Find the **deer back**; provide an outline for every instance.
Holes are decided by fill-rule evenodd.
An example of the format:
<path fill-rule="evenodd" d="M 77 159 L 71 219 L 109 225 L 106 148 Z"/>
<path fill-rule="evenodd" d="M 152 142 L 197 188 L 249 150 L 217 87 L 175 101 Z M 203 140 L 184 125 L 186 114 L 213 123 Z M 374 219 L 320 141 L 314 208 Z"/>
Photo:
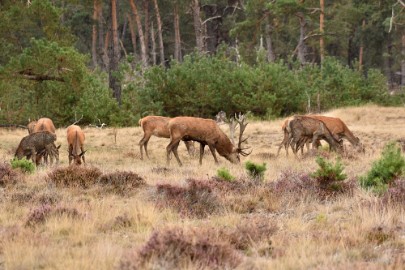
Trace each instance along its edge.
<path fill-rule="evenodd" d="M 76 156 L 80 154 L 81 152 L 81 147 L 83 147 L 85 139 L 85 135 L 81 128 L 79 126 L 75 125 L 70 125 L 67 129 L 67 139 L 68 145 L 72 147 L 72 154 Z"/>
<path fill-rule="evenodd" d="M 139 120 L 139 123 L 145 133 L 152 134 L 157 137 L 170 138 L 170 134 L 168 126 L 169 120 L 172 119 L 168 117 L 156 116 L 147 116 Z"/>
<path fill-rule="evenodd" d="M 54 125 L 51 119 L 47 118 L 40 118 L 37 122 L 34 127 L 33 132 L 46 131 L 48 131 L 52 133 L 55 133 L 56 130 Z"/>

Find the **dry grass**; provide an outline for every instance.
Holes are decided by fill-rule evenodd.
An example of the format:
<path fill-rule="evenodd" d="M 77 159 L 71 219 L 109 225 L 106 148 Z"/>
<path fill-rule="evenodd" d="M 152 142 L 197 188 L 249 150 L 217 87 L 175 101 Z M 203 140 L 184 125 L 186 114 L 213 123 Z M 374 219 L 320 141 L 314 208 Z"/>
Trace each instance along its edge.
<path fill-rule="evenodd" d="M 401 269 L 405 263 L 405 231 L 404 180 L 397 182 L 384 197 L 379 197 L 360 189 L 356 182 L 348 182 L 347 191 L 336 194 L 324 194 L 307 178 L 317 167 L 314 157 L 310 155 L 297 159 L 291 155 L 287 158 L 283 150 L 278 158 L 274 156 L 282 139 L 281 126 L 283 119 L 273 121 L 251 122 L 246 130 L 253 153 L 245 160 L 268 164 L 263 183 L 251 183 L 242 165 L 233 165 L 220 157 L 220 165 L 216 166 L 208 150 L 200 167 L 197 159 L 188 157 L 184 144 L 180 144 L 179 153 L 184 164 L 181 168 L 174 162 L 167 168 L 165 150 L 168 140 L 152 137 L 149 146 L 151 160 L 141 161 L 137 144 L 142 136 L 140 127 L 117 129 L 116 142 L 114 129 L 83 128 L 86 135 L 86 168 L 68 167 L 66 129 L 57 129 L 57 144 L 62 144 L 59 168 L 39 167 L 33 175 L 17 174 L 6 165 L 13 156 L 14 151 L 26 130 L 0 129 L 0 269 L 83 269 L 142 268 L 157 269 L 174 267 L 186 269 L 217 268 L 262 269 Z M 385 108 L 374 106 L 331 110 L 327 115 L 341 117 L 366 146 L 366 153 L 362 155 L 352 152 L 350 144 L 344 143 L 349 152 L 342 159 L 349 180 L 365 173 L 379 156 L 386 141 L 405 138 L 405 108 Z M 216 180 L 216 174 L 219 167 L 226 167 L 237 180 L 231 183 Z M 325 152 L 323 156 L 334 161 L 335 154 Z"/>

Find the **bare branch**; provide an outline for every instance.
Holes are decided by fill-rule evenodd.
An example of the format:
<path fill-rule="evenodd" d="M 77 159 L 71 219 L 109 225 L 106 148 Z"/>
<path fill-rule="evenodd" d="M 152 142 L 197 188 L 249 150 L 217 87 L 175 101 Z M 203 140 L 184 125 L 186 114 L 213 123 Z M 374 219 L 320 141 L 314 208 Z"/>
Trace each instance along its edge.
<path fill-rule="evenodd" d="M 39 81 L 41 82 L 47 80 L 56 81 L 65 82 L 64 78 L 61 77 L 51 76 L 43 74 L 38 74 L 34 73 L 31 69 L 26 69 L 28 70 L 19 71 L 18 73 L 22 75 L 25 79 Z"/>

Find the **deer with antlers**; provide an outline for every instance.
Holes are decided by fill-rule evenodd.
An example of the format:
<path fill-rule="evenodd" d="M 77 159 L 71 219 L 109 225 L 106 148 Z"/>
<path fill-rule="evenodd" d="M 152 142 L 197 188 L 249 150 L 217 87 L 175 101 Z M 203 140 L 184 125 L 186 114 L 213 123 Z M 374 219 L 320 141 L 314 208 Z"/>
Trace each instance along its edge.
<path fill-rule="evenodd" d="M 181 140 L 187 141 L 192 140 L 200 143 L 200 155 L 199 162 L 201 166 L 205 145 L 208 145 L 216 163 L 218 163 L 216 155 L 216 151 L 232 163 L 240 163 L 240 155 L 245 156 L 249 155 L 250 153 L 244 152 L 249 148 L 243 148 L 242 145 L 248 138 L 243 139 L 243 133 L 247 125 L 244 123 L 245 119 L 245 115 L 239 114 L 239 117 L 235 119 L 239 124 L 240 127 L 239 140 L 237 148 L 219 127 L 215 121 L 211 119 L 198 118 L 194 117 L 175 117 L 170 120 L 168 125 L 171 140 L 169 144 L 166 148 L 167 152 L 167 163 L 170 164 L 170 155 L 173 151 L 179 165 L 182 166 L 182 165 L 177 152 L 178 145 Z"/>

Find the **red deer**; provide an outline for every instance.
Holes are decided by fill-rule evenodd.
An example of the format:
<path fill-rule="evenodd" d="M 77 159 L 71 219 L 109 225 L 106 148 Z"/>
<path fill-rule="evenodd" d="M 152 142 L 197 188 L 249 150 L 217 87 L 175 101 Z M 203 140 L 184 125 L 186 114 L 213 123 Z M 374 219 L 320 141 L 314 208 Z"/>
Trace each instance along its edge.
<path fill-rule="evenodd" d="M 149 159 L 147 148 L 148 142 L 151 136 L 153 135 L 157 137 L 166 138 L 170 138 L 170 133 L 168 127 L 168 123 L 171 118 L 167 117 L 157 116 L 147 116 L 139 120 L 139 124 L 142 128 L 144 133 L 143 137 L 139 143 L 141 156 L 141 160 L 143 160 L 143 147 L 144 147 L 146 155 Z M 194 151 L 194 147 L 193 142 L 189 141 L 184 141 L 188 152 L 191 156 Z"/>
<path fill-rule="evenodd" d="M 70 125 L 67 129 L 67 136 L 69 159 L 69 166 L 73 160 L 75 165 L 80 165 L 82 159 L 84 164 L 85 163 L 85 159 L 84 155 L 86 151 L 83 149 L 85 137 L 84 133 L 80 127 L 76 125 Z"/>
<path fill-rule="evenodd" d="M 305 142 L 307 142 L 309 138 L 312 140 L 312 147 L 314 150 L 317 146 L 316 142 L 320 139 L 326 140 L 332 150 L 342 151 L 342 145 L 340 141 L 336 139 L 327 127 L 325 123 L 320 120 L 306 116 L 295 116 L 289 123 L 289 127 L 291 131 L 290 135 L 291 139 L 291 144 L 294 154 L 296 154 L 298 150 L 304 146 Z"/>
<path fill-rule="evenodd" d="M 36 122 L 33 126 L 33 133 L 43 131 L 47 131 L 52 133 L 56 135 L 55 131 L 56 131 L 55 127 L 51 119 L 49 118 L 40 118 L 40 119 L 36 121 Z M 51 154 L 46 151 L 45 151 L 42 156 L 44 159 L 45 163 L 47 163 L 48 154 Z"/>
<path fill-rule="evenodd" d="M 314 118 L 322 121 L 334 136 L 340 139 L 343 138 L 347 139 L 359 152 L 364 152 L 364 148 L 360 141 L 358 137 L 355 137 L 353 133 L 349 130 L 345 123 L 339 118 L 325 116 L 317 115 L 308 115 L 308 117 Z M 316 143 L 319 144 L 319 142 Z"/>
<path fill-rule="evenodd" d="M 242 139 L 243 133 L 247 125 L 243 123 L 245 117 L 241 116 L 238 121 L 240 126 L 239 142 L 237 147 L 234 146 L 230 140 L 220 128 L 214 120 L 192 117 L 176 117 L 170 120 L 168 125 L 170 133 L 171 140 L 169 144 L 166 148 L 167 152 L 167 163 L 170 164 L 170 153 L 173 152 L 179 165 L 182 166 L 181 162 L 178 155 L 177 150 L 180 140 L 186 140 L 184 141 L 192 140 L 200 143 L 200 154 L 199 163 L 202 164 L 202 160 L 205 145 L 208 145 L 216 164 L 218 161 L 215 152 L 216 151 L 232 163 L 239 163 L 240 159 L 239 155 L 246 156 L 250 154 L 244 151 L 248 148 L 242 148 L 241 144 L 248 139 Z"/>
<path fill-rule="evenodd" d="M 51 165 L 53 162 L 53 158 L 55 158 L 57 163 L 59 162 L 59 150 L 60 146 L 56 147 L 54 143 L 56 139 L 56 135 L 50 132 L 46 131 L 42 131 L 33 133 L 25 137 L 21 140 L 15 153 L 15 157 L 19 159 L 25 157 L 28 159 L 30 159 L 38 165 L 40 161 L 40 157 L 44 156 L 45 152 L 51 156 Z M 44 158 L 46 163 L 47 163 L 47 159 Z"/>
<path fill-rule="evenodd" d="M 35 125 L 33 129 L 33 132 L 44 131 L 48 131 L 55 134 L 56 129 L 51 119 L 47 118 L 40 118 Z"/>

